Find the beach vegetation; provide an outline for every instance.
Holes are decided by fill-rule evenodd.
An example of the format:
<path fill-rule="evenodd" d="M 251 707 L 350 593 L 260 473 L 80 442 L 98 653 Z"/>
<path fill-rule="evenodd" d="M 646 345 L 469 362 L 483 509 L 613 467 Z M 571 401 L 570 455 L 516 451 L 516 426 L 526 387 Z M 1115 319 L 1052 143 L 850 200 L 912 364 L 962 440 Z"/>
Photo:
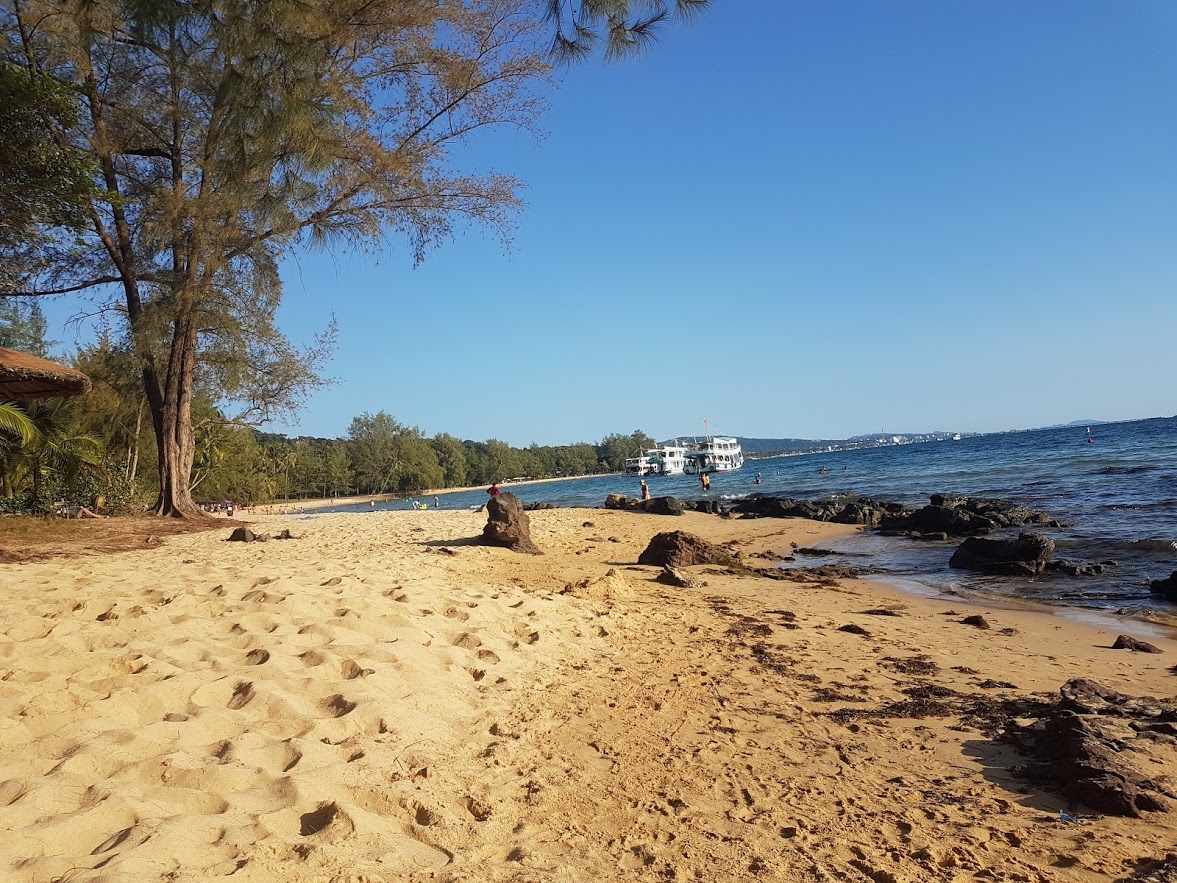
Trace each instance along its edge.
<path fill-rule="evenodd" d="M 198 517 L 191 481 L 198 451 L 192 406 L 201 387 L 214 389 L 218 404 L 237 424 L 260 424 L 288 415 L 323 381 L 322 368 L 335 340 L 332 326 L 304 347 L 282 335 L 274 320 L 281 295 L 278 262 L 293 249 L 317 245 L 371 249 L 393 235 L 402 238 L 416 261 L 467 222 L 505 233 L 518 204 L 518 181 L 504 174 L 458 169 L 455 148 L 490 126 L 533 130 L 544 105 L 532 88 L 549 74 L 541 22 L 530 0 L 476 0 L 373 5 L 363 0 L 217 0 L 185 4 L 107 0 L 64 6 L 52 0 L 29 0 L 0 7 L 5 71 L 16 70 L 80 101 L 79 113 L 28 115 L 23 125 L 39 143 L 66 145 L 97 173 L 84 202 L 85 230 L 50 236 L 58 217 L 35 218 L 46 234 L 32 278 L 17 291 L 7 282 L 0 294 L 33 296 L 86 292 L 100 299 L 101 309 L 121 318 L 142 383 L 156 441 L 157 514 Z"/>
<path fill-rule="evenodd" d="M 73 403 L 63 398 L 14 406 L 23 413 L 27 431 L 14 444 L 11 438 L 5 446 L 0 464 L 0 483 L 3 487 L 5 497 L 16 497 L 22 489 L 33 505 L 38 506 L 64 489 L 72 489 L 83 474 L 106 478 L 107 471 L 102 461 L 103 450 L 100 442 L 92 436 L 78 431 L 72 412 Z M 45 483 L 51 476 L 55 481 L 51 490 Z"/>
<path fill-rule="evenodd" d="M 661 27 L 671 20 L 688 20 L 709 6 L 709 0 L 570 0 L 543 0 L 547 19 L 553 29 L 551 51 L 554 58 L 562 62 L 577 62 L 599 51 L 608 62 L 635 57 L 651 47 L 657 40 Z"/>
<path fill-rule="evenodd" d="M 616 433 L 605 436 L 598 447 L 598 455 L 606 471 L 623 471 L 627 458 L 638 456 L 644 451 L 656 446 L 656 441 L 642 431 L 638 430 L 630 434 L 626 435 Z"/>
<path fill-rule="evenodd" d="M 95 194 L 94 168 L 88 153 L 58 134 L 77 125 L 80 107 L 75 92 L 67 85 L 33 67 L 0 59 L 0 179 L 5 183 L 0 189 L 0 290 L 20 284 L 21 280 L 52 262 L 59 247 L 69 248 L 71 235 L 85 228 L 87 204 Z M 6 343 L 0 344 L 38 355 L 45 354 Z M 53 245 L 54 234 L 64 234 L 59 245 Z"/>
<path fill-rule="evenodd" d="M 0 299 L 0 346 L 43 358 L 49 358 L 52 342 L 47 339 L 47 321 L 39 304 L 35 301 L 21 301 L 13 299 Z"/>

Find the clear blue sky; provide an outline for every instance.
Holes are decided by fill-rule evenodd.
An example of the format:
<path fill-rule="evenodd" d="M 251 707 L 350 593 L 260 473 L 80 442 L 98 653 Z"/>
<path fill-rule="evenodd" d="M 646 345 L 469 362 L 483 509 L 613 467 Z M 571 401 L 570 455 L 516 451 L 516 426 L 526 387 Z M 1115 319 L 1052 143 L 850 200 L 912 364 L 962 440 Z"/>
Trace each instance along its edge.
<path fill-rule="evenodd" d="M 658 438 L 699 430 L 705 416 L 717 430 L 746 436 L 839 437 L 874 431 L 988 431 L 1086 419 L 1124 419 L 1177 413 L 1177 2 L 1062 0 L 715 1 L 712 10 L 690 26 L 670 28 L 645 60 L 608 67 L 594 62 L 562 74 L 541 142 L 511 132 L 473 146 L 469 160 L 522 177 L 527 205 L 510 248 L 476 231 L 462 234 L 414 269 L 406 245 L 395 241 L 383 255 L 311 254 L 287 263 L 282 328 L 304 339 L 336 313 L 341 346 L 328 372 L 340 382 L 313 399 L 294 433 L 336 437 L 357 413 L 384 410 L 424 431 L 521 444 L 586 441 L 639 428 Z"/>

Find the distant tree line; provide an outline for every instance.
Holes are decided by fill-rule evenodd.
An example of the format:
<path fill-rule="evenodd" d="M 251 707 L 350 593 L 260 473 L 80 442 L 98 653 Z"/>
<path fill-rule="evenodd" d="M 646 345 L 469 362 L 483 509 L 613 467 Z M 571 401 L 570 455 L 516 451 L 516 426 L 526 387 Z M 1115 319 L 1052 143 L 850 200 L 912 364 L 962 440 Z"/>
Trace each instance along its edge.
<path fill-rule="evenodd" d="M 355 416 L 343 438 L 287 437 L 230 421 L 215 402 L 216 378 L 209 376 L 199 383 L 192 407 L 195 446 L 189 490 L 196 501 L 229 500 L 243 504 L 364 494 L 406 494 L 428 489 L 483 485 L 513 479 L 587 475 L 621 471 L 627 458 L 655 445 L 655 440 L 641 431 L 608 434 L 598 442 L 518 448 L 500 440 L 463 440 L 445 432 L 430 437 L 383 411 Z M 142 509 L 158 496 L 157 447 L 136 361 L 130 348 L 104 333 L 91 345 L 81 348 L 71 362 L 93 380 L 92 391 L 77 399 L 0 406 L 0 512 L 44 511 L 57 501 L 90 506 L 101 496 L 108 508 Z M 45 321 L 35 304 L 0 300 L 0 345 L 46 356 Z"/>

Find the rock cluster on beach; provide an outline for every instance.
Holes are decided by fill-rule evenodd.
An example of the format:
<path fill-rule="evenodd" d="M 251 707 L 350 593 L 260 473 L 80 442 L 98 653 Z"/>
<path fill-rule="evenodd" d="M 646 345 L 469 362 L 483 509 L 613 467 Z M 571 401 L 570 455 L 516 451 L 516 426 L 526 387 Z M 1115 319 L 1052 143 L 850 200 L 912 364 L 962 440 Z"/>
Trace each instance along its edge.
<path fill-rule="evenodd" d="M 1177 702 L 1125 695 L 1084 677 L 1068 681 L 1060 690 L 1060 699 L 1026 727 L 1010 721 L 1004 737 L 1022 753 L 1037 761 L 1023 769 L 1024 777 L 1060 792 L 1070 799 L 1107 814 L 1138 817 L 1143 813 L 1169 810 L 1167 798 L 1177 799 L 1177 782 L 1170 776 L 1145 776 L 1131 762 L 1135 740 L 1163 739 L 1172 741 L 1177 733 Z"/>
<path fill-rule="evenodd" d="M 929 505 L 916 509 L 894 502 L 884 502 L 862 497 L 848 497 L 844 499 L 802 500 L 756 495 L 733 504 L 732 512 L 754 517 L 793 517 L 878 528 L 886 534 L 921 539 L 944 539 L 987 534 L 1004 528 L 1029 524 L 1063 526 L 1048 515 L 1013 502 L 987 498 L 976 498 L 947 494 L 933 494 Z"/>

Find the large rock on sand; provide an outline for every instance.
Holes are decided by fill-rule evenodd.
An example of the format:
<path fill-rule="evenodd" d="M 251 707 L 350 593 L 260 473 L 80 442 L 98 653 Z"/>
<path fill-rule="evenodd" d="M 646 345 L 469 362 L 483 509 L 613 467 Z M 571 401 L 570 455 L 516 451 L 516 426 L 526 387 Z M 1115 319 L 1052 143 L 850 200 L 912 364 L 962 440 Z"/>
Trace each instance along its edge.
<path fill-rule="evenodd" d="M 543 554 L 531 539 L 529 520 L 521 502 L 516 496 L 508 492 L 504 492 L 492 497 L 487 503 L 488 521 L 482 534 L 482 543 L 489 545 L 503 546 L 518 552 L 532 554 Z"/>
<path fill-rule="evenodd" d="M 949 567 L 972 570 L 988 574 L 1028 576 L 1043 573 L 1055 550 L 1054 541 L 1042 534 L 1024 533 L 1015 540 L 993 540 L 969 536 L 956 550 L 949 561 Z"/>
<path fill-rule="evenodd" d="M 639 557 L 638 564 L 676 568 L 702 564 L 713 564 L 732 566 L 738 563 L 734 555 L 726 550 L 696 536 L 683 531 L 672 531 L 655 535 Z"/>

